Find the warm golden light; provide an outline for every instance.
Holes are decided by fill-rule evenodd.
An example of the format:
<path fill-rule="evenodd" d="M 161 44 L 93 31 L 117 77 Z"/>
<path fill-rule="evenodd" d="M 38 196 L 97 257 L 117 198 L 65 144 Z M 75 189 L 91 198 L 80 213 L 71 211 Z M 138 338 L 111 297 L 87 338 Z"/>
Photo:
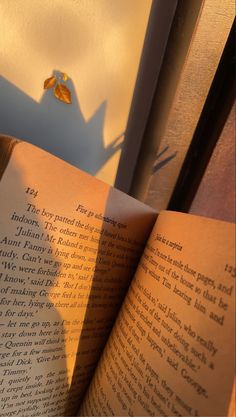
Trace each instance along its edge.
<path fill-rule="evenodd" d="M 129 110 L 143 44 L 151 4 L 151 0 L 128 0 L 124 1 L 92 0 L 68 1 L 60 0 L 43 2 L 27 0 L 2 0 L 1 5 L 1 25 L 0 54 L 1 75 L 32 99 L 39 103 L 42 101 L 43 92 L 42 87 L 44 81 L 56 69 L 67 72 L 73 81 L 76 94 L 79 98 L 84 119 L 88 122 L 103 102 L 107 103 L 103 129 L 104 148 L 125 130 Z M 105 163 L 99 171 L 98 177 L 109 183 L 113 183 L 119 158 L 119 152 Z M 16 129 L 15 135 L 22 137 L 24 132 Z M 83 138 L 83 130 L 78 130 L 78 136 Z M 34 135 L 32 126 L 30 135 Z M 4 106 L 2 97 L 0 105 Z"/>

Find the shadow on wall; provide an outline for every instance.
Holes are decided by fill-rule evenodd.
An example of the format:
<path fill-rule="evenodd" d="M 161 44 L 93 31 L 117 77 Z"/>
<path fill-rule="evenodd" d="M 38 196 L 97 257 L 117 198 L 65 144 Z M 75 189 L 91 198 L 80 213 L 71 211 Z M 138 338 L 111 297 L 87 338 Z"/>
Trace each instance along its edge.
<path fill-rule="evenodd" d="M 79 168 L 94 175 L 98 172 L 109 159 L 122 147 L 123 132 L 106 147 L 104 146 L 103 135 L 103 130 L 106 107 L 106 101 L 103 102 L 91 118 L 86 123 L 80 108 L 73 82 L 70 79 L 67 84 L 72 94 L 72 105 L 67 105 L 55 99 L 52 91 L 45 91 L 39 104 L 3 77 L 0 77 L 0 132 L 9 135 L 14 136 L 40 147 Z M 53 75 L 57 75 L 57 71 L 53 71 Z"/>
<path fill-rule="evenodd" d="M 159 154 L 157 154 L 155 162 L 153 166 L 152 173 L 153 175 L 163 167 L 168 164 L 171 160 L 175 158 L 178 152 L 176 151 L 170 155 L 168 155 L 169 147 L 170 146 L 166 146 Z M 167 151 L 167 155 L 166 153 Z"/>

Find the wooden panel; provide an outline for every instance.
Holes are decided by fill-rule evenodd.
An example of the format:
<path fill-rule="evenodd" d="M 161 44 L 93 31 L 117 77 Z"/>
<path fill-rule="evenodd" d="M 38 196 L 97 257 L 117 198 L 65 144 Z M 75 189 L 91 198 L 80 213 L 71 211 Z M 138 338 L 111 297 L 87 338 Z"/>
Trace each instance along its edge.
<path fill-rule="evenodd" d="M 235 175 L 235 115 L 236 105 L 234 103 L 224 128 L 210 160 L 207 168 L 197 192 L 193 201 L 189 212 L 195 214 L 233 222 L 235 221 L 235 188 L 236 184 Z"/>
<path fill-rule="evenodd" d="M 173 35 L 171 44 L 172 52 L 158 86 L 149 123 L 144 140 L 144 144 L 136 171 L 136 176 L 132 189 L 132 195 L 159 210 L 166 208 L 173 190 L 204 105 L 207 96 L 218 65 L 234 19 L 234 1 L 209 0 L 204 2 L 193 31 L 187 52 L 184 56 L 184 61 L 177 79 L 175 73 L 177 59 L 173 51 L 175 47 L 177 56 L 185 45 L 183 39 L 179 37 L 177 46 Z M 191 7 L 189 2 L 180 2 L 180 4 Z M 154 175 L 151 174 L 154 167 Z M 159 159 L 155 160 L 158 154 Z"/>

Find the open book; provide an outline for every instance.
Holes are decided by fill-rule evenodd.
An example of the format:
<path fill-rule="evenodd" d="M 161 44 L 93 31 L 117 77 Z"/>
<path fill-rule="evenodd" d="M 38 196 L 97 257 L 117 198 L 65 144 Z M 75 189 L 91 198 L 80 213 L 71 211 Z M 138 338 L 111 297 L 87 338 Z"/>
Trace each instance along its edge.
<path fill-rule="evenodd" d="M 29 144 L 2 136 L 0 151 L 0 344 L 1 375 L 0 380 L 0 417 L 133 416 L 229 416 L 234 380 L 234 289 L 235 285 L 234 228 L 232 224 L 174 212 L 161 212 L 158 216 L 152 209 L 49 154 Z"/>

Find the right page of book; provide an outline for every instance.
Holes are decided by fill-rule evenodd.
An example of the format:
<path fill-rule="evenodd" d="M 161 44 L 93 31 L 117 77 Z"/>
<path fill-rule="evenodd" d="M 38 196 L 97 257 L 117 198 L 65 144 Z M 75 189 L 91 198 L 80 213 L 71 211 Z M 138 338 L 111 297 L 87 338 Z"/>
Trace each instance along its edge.
<path fill-rule="evenodd" d="M 79 415 L 115 416 L 224 416 L 228 415 L 234 380 L 234 297 L 235 275 L 234 240 L 234 225 L 227 223 L 175 212 L 161 212 L 146 247 L 134 278 L 89 390 L 82 405 Z"/>

